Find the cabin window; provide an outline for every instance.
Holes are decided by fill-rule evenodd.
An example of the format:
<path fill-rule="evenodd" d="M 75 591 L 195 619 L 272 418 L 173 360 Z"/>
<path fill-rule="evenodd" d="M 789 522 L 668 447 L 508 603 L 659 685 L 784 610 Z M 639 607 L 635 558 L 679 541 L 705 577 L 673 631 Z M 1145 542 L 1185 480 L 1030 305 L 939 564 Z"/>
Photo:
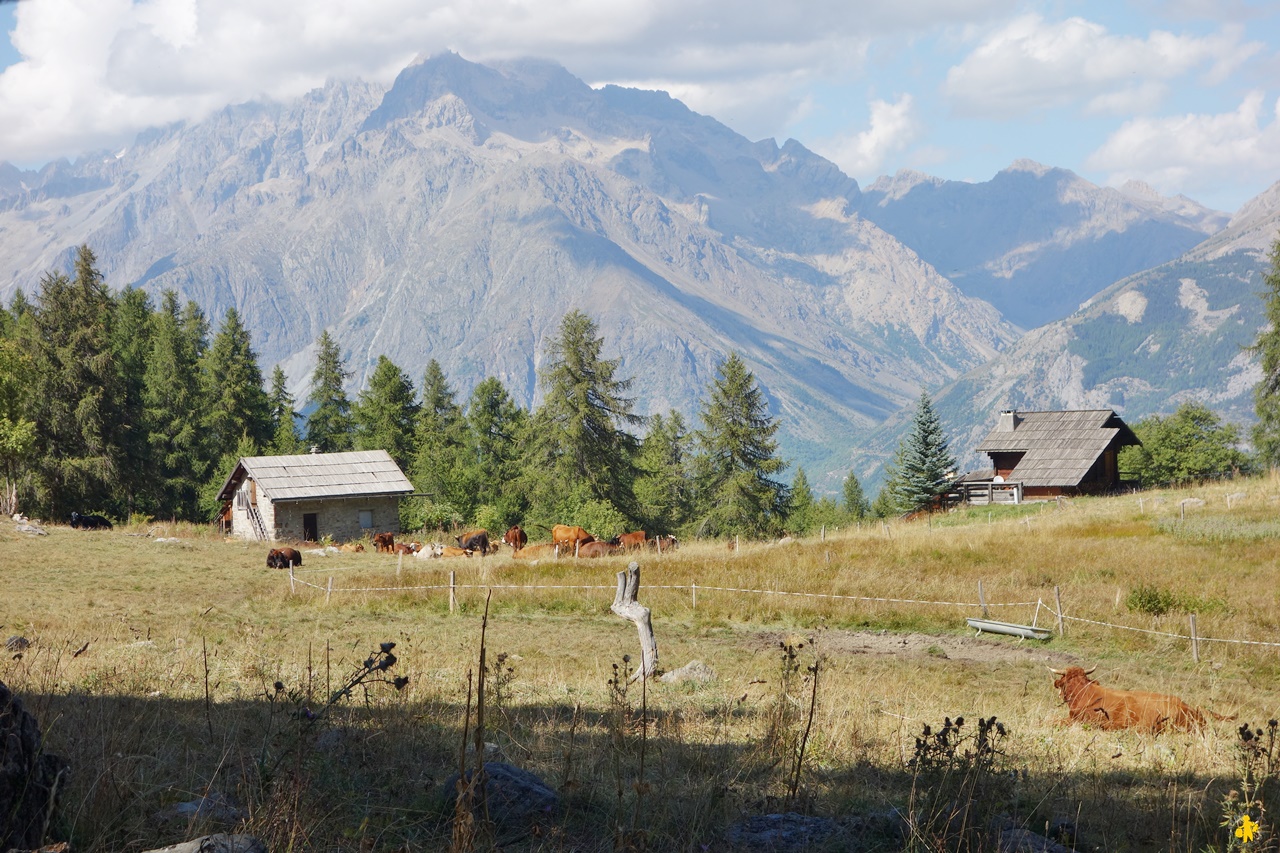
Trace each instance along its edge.
<path fill-rule="evenodd" d="M 371 529 L 373 526 L 373 514 L 372 510 L 359 510 L 359 524 L 362 529 Z"/>

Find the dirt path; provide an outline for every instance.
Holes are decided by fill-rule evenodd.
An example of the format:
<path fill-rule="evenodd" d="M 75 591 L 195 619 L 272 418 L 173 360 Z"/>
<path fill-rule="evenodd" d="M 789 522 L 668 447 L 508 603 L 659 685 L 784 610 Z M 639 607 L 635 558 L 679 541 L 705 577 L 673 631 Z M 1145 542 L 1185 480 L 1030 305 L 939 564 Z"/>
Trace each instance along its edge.
<path fill-rule="evenodd" d="M 1039 663 L 1059 667 L 1078 661 L 1074 655 L 1052 649 L 1050 645 L 1039 641 L 1026 640 L 1020 643 L 1013 637 L 937 635 L 872 631 L 825 630 L 818 632 L 764 632 L 756 635 L 761 649 L 776 648 L 780 642 L 816 639 L 819 650 L 827 655 L 878 655 L 914 658 L 927 658 L 984 663 L 1002 662 Z"/>

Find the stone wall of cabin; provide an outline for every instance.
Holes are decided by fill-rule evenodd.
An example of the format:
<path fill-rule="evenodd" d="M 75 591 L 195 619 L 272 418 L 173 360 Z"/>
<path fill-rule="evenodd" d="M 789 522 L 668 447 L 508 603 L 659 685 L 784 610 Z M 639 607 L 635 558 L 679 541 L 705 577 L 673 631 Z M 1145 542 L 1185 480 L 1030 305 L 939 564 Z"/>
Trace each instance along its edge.
<path fill-rule="evenodd" d="M 399 498 L 395 496 L 336 498 L 280 502 L 274 505 L 270 527 L 278 540 L 304 540 L 303 515 L 317 513 L 317 535 L 322 538 L 329 535 L 337 542 L 350 541 L 380 532 L 400 532 Z M 371 527 L 361 527 L 361 510 L 370 513 Z M 269 503 L 260 497 L 259 504 Z"/>
<path fill-rule="evenodd" d="M 250 478 L 246 477 L 231 500 L 231 531 L 233 535 L 243 539 L 253 540 L 256 538 L 253 526 L 250 520 L 248 508 L 251 504 L 255 488 Z M 275 527 L 274 508 L 269 500 L 259 493 L 257 503 L 257 508 L 265 529 L 270 533 Z"/>

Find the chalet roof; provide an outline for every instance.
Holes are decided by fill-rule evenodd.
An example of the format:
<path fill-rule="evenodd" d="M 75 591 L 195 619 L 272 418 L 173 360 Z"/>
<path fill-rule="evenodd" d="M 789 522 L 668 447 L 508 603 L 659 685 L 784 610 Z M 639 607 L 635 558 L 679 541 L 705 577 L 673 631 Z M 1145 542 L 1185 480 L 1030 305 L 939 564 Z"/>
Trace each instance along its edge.
<path fill-rule="evenodd" d="M 1076 486 L 1082 482 L 1096 461 L 1108 449 L 1140 444 L 1139 439 L 1112 409 L 1099 410 L 1023 412 L 1003 413 L 997 425 L 975 449 L 989 454 L 1020 451 L 1024 454 L 1007 478 L 1029 486 Z"/>
<path fill-rule="evenodd" d="M 254 479 L 260 492 L 273 502 L 325 498 L 395 495 L 412 493 L 415 489 L 385 450 L 355 452 L 252 457 L 242 457 L 219 493 L 219 500 L 229 500 L 246 476 Z"/>

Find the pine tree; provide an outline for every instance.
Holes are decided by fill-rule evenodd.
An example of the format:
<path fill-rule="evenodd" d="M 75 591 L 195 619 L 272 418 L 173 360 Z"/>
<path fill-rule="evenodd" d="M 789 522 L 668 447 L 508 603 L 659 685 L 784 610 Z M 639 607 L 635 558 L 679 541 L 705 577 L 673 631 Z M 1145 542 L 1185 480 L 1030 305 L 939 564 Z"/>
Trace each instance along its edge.
<path fill-rule="evenodd" d="M 222 324 L 203 361 L 204 391 L 207 407 L 204 423 L 208 445 L 213 458 L 218 459 L 235 451 L 246 437 L 257 453 L 273 439 L 273 426 L 269 398 L 263 387 L 262 373 L 247 330 L 234 308 L 229 308 Z"/>
<path fill-rule="evenodd" d="M 0 339 L 0 513 L 10 516 L 18 511 L 18 491 L 31 475 L 31 453 L 36 444 L 36 422 L 30 418 L 30 388 L 33 371 L 32 360 L 13 338 Z"/>
<path fill-rule="evenodd" d="M 596 501 L 613 507 L 625 517 L 633 519 L 638 515 L 632 490 L 635 477 L 634 458 L 639 443 L 627 429 L 644 421 L 632 412 L 633 400 L 626 396 L 632 381 L 616 378 L 621 359 L 602 359 L 603 341 L 594 322 L 581 311 L 573 311 L 563 317 L 558 336 L 548 343 L 545 366 L 539 374 L 545 400 L 533 424 L 534 457 L 525 470 L 532 474 L 529 483 L 543 512 L 569 517 L 585 502 Z"/>
<path fill-rule="evenodd" d="M 500 381 L 491 376 L 480 383 L 472 393 L 466 412 L 469 439 L 465 475 L 474 502 L 463 513 L 473 518 L 477 506 L 488 505 L 496 508 L 505 521 L 523 507 L 517 491 L 508 487 L 516 473 L 520 441 L 527 424 L 528 414 L 516 405 Z M 461 496 L 454 495 L 454 505 L 462 510 Z"/>
<path fill-rule="evenodd" d="M 1267 322 L 1250 351 L 1257 356 L 1262 369 L 1262 377 L 1254 391 L 1255 409 L 1258 419 L 1251 432 L 1254 448 L 1261 463 L 1270 467 L 1280 466 L 1280 237 L 1271 246 L 1270 267 L 1263 280 L 1264 288 L 1262 295 Z"/>
<path fill-rule="evenodd" d="M 788 499 L 787 486 L 770 478 L 786 465 L 777 455 L 777 444 L 773 437 L 780 426 L 769 414 L 766 400 L 753 375 L 735 352 L 721 364 L 701 409 L 702 429 L 697 432 L 698 452 L 696 482 L 700 520 L 697 532 L 713 535 L 772 535 L 780 531 Z"/>
<path fill-rule="evenodd" d="M 692 438 L 680 413 L 672 409 L 666 418 L 659 414 L 650 418 L 649 429 L 641 445 L 637 462 L 638 474 L 634 489 L 641 515 L 640 520 L 646 529 L 658 533 L 668 533 L 682 529 L 690 516 L 691 487 L 688 468 L 692 450 Z"/>
<path fill-rule="evenodd" d="M 201 424 L 201 397 L 199 365 L 202 325 L 196 312 L 189 309 L 180 314 L 177 294 L 172 290 L 166 290 L 154 315 L 150 335 L 152 344 L 146 362 L 143 393 L 145 420 L 151 457 L 149 476 L 151 499 L 149 509 L 160 516 L 195 520 L 200 517 L 200 488 L 209 474 L 210 464 L 209 444 Z"/>
<path fill-rule="evenodd" d="M 431 359 L 425 370 L 422 387 L 422 399 L 415 428 L 415 454 L 409 469 L 409 475 L 417 491 L 431 495 L 433 503 L 439 505 L 448 504 L 455 496 L 453 486 L 457 481 L 457 474 L 466 462 L 467 429 L 459 406 L 438 361 Z"/>
<path fill-rule="evenodd" d="M 816 506 L 816 500 L 803 467 L 798 467 L 790 491 L 790 498 L 786 523 L 789 531 L 797 535 L 807 534 L 815 528 L 814 517 Z"/>
<path fill-rule="evenodd" d="M 303 442 L 297 430 L 295 402 L 287 387 L 287 377 L 282 368 L 277 364 L 272 371 L 269 399 L 273 436 L 267 447 L 271 455 L 292 455 L 304 453 Z"/>
<path fill-rule="evenodd" d="M 890 478 L 887 486 L 892 504 L 899 512 L 910 512 L 933 507 L 938 497 L 944 493 L 954 475 L 957 461 L 951 453 L 939 419 L 926 392 L 922 392 L 917 404 L 910 433 L 901 443 L 890 469 Z"/>
<path fill-rule="evenodd" d="M 325 329 L 317 342 L 318 351 L 316 367 L 312 377 L 311 390 L 307 403 L 314 407 L 308 420 L 306 443 L 320 452 L 338 452 L 351 450 L 353 428 L 350 403 L 343 387 L 352 374 L 347 370 L 338 345 Z"/>
<path fill-rule="evenodd" d="M 354 444 L 357 450 L 385 449 L 402 469 L 407 468 L 412 455 L 415 423 L 419 407 L 415 400 L 416 392 L 409 376 L 383 354 L 379 359 L 365 389 L 359 396 L 353 410 L 355 430 Z"/>
<path fill-rule="evenodd" d="M 125 513 L 145 508 L 151 456 L 148 432 L 145 425 L 144 380 L 146 362 L 151 346 L 150 332 L 154 312 L 149 295 L 141 289 L 126 287 L 117 298 L 112 330 L 112 348 L 122 389 L 121 416 L 126 426 L 124 437 L 124 453 L 128 461 L 119 474 L 118 481 Z"/>
<path fill-rule="evenodd" d="M 844 511 L 847 517 L 852 520 L 859 521 L 867 517 L 870 512 L 870 507 L 864 492 L 862 485 L 854 472 L 850 471 L 845 480 L 843 486 Z"/>
<path fill-rule="evenodd" d="M 35 422 L 37 436 L 33 482 L 34 510 L 47 517 L 66 518 L 72 510 L 117 512 L 121 509 L 116 482 L 125 462 L 125 426 L 121 404 L 124 394 L 110 343 L 114 303 L 96 266 L 96 258 L 86 245 L 77 252 L 74 280 L 61 273 L 48 273 L 42 278 L 36 303 L 22 310 L 32 318 L 19 320 L 19 344 L 32 358 L 31 419 Z"/>

